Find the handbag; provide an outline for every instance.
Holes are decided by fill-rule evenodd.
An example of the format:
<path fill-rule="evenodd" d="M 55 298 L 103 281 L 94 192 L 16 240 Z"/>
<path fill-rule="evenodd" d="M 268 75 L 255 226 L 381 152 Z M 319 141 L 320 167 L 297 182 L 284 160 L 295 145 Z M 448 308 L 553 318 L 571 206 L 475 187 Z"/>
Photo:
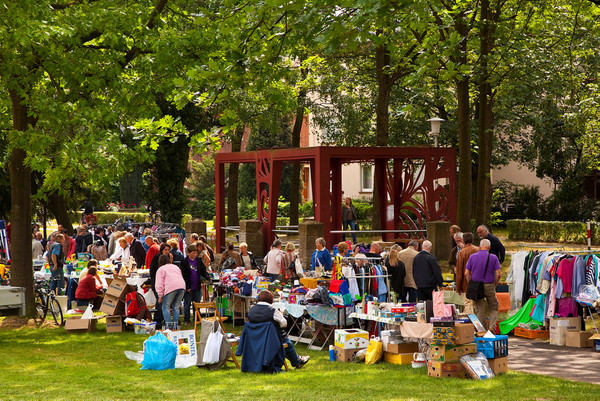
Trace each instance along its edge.
<path fill-rule="evenodd" d="M 470 280 L 468 284 L 466 294 L 466 298 L 472 300 L 480 300 L 484 298 L 484 282 L 480 281 Z M 488 252 L 488 257 L 486 263 L 483 278 L 485 278 L 489 262 L 490 255 Z"/>

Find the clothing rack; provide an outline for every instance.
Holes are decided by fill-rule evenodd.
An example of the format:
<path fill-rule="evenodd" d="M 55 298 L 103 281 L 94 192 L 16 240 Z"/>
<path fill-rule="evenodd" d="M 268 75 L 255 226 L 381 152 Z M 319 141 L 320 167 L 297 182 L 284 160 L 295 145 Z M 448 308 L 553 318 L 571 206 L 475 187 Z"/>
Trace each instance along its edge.
<path fill-rule="evenodd" d="M 518 249 L 524 248 L 528 248 L 532 250 L 537 249 L 551 249 L 564 250 L 565 248 L 564 246 L 546 245 L 527 244 L 523 243 L 518 243 Z"/>
<path fill-rule="evenodd" d="M 365 260 L 369 261 L 370 260 L 382 260 L 382 258 L 381 256 L 377 257 L 348 257 L 340 256 L 339 254 L 335 256 L 339 256 L 343 259 L 361 260 L 365 261 Z"/>

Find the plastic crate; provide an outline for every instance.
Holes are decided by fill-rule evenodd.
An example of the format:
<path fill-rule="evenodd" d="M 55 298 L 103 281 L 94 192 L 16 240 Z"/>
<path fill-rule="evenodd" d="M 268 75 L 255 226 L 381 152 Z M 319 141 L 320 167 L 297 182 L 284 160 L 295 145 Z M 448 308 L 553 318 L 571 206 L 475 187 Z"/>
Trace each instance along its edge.
<path fill-rule="evenodd" d="M 549 337 L 549 330 L 532 330 L 526 329 L 519 327 L 515 327 L 514 331 L 514 335 L 517 336 L 532 339 L 548 339 Z"/>
<path fill-rule="evenodd" d="M 482 337 L 476 338 L 477 348 L 477 352 L 481 352 L 485 354 L 486 358 L 497 358 L 504 357 L 508 355 L 508 335 L 498 335 L 494 338 L 486 338 Z"/>

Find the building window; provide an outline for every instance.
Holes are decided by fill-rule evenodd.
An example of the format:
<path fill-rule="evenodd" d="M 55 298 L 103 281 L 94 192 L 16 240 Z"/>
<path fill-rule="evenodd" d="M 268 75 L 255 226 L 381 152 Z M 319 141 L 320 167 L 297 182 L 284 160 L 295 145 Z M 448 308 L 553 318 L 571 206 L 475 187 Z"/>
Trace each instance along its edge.
<path fill-rule="evenodd" d="M 361 192 L 372 192 L 373 190 L 373 166 L 371 165 L 361 165 Z"/>

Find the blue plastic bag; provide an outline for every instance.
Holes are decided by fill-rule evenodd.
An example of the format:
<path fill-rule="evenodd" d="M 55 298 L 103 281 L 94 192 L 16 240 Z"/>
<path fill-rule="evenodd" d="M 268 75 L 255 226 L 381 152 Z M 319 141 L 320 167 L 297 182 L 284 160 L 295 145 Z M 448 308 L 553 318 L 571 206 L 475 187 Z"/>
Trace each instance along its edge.
<path fill-rule="evenodd" d="M 141 369 L 156 370 L 160 370 L 175 369 L 175 362 L 177 354 L 177 346 L 173 343 L 161 332 L 159 332 L 147 339 L 145 343 L 144 356 Z"/>

